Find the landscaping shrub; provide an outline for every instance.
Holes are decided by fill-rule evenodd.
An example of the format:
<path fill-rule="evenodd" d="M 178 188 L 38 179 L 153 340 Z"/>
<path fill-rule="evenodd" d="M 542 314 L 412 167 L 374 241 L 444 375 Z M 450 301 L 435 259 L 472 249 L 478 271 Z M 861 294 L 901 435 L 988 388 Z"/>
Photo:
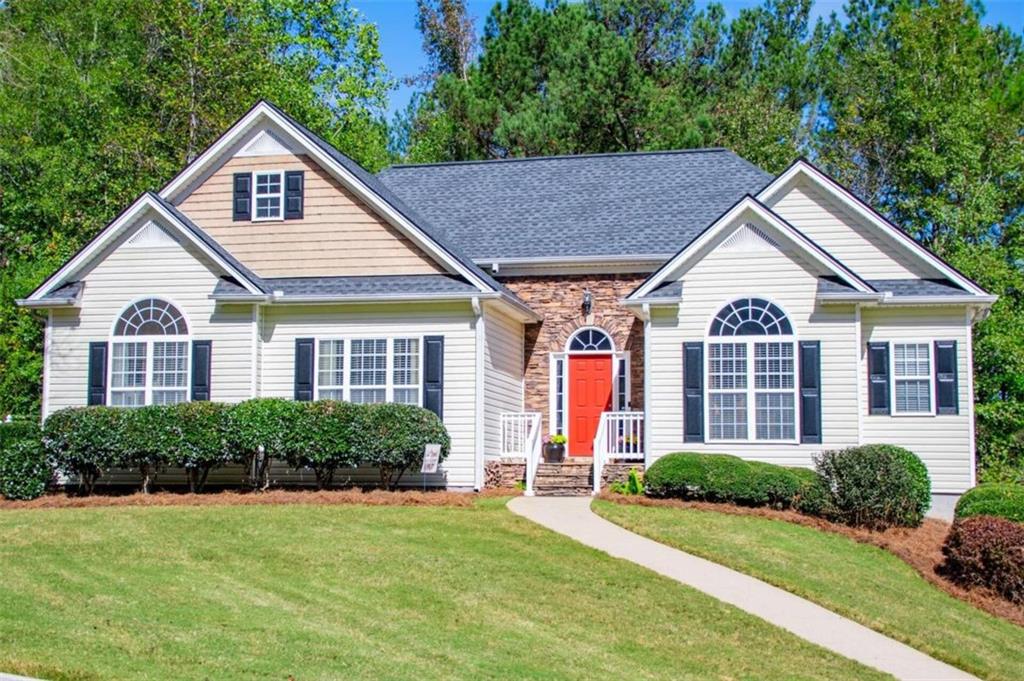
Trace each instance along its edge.
<path fill-rule="evenodd" d="M 288 455 L 288 441 L 294 435 L 293 426 L 307 403 L 278 398 L 254 398 L 233 406 L 227 416 L 228 446 L 235 460 L 245 465 L 251 475 L 253 486 L 263 489 L 269 486 L 267 471 L 270 458 L 285 459 Z"/>
<path fill-rule="evenodd" d="M 943 573 L 956 583 L 966 587 L 985 587 L 991 589 L 1010 601 L 1024 604 L 1024 525 L 1002 518 L 987 516 L 977 516 L 955 520 L 943 549 L 946 559 L 941 569 Z"/>
<path fill-rule="evenodd" d="M 121 410 L 121 431 L 120 452 L 115 463 L 118 467 L 128 469 L 137 469 L 141 477 L 141 492 L 149 493 L 152 482 L 158 471 L 167 465 L 176 435 L 174 424 L 171 418 L 172 408 L 154 405 Z"/>
<path fill-rule="evenodd" d="M 232 461 L 227 435 L 228 421 L 227 417 L 231 410 L 228 404 L 205 401 L 183 403 L 165 407 L 168 422 L 173 428 L 168 437 L 168 463 L 173 466 L 185 468 L 190 492 L 202 492 L 211 469 Z"/>
<path fill-rule="evenodd" d="M 318 489 L 323 489 L 331 485 L 336 468 L 356 465 L 357 459 L 353 443 L 358 411 L 364 409 L 363 405 L 330 400 L 305 402 L 295 415 L 290 434 L 283 446 L 289 463 L 293 468 L 308 468 L 313 469 Z"/>
<path fill-rule="evenodd" d="M 40 427 L 37 419 L 19 419 L 9 422 L 0 420 L 0 450 L 16 441 L 27 439 L 34 439 L 38 440 L 40 437 Z"/>
<path fill-rule="evenodd" d="M 14 500 L 25 500 L 37 498 L 43 494 L 52 478 L 52 470 L 47 461 L 46 453 L 36 428 L 36 437 L 8 438 L 0 447 L 0 496 Z"/>
<path fill-rule="evenodd" d="M 975 422 L 977 450 L 976 454 L 980 481 L 985 482 L 1013 482 L 1024 484 L 1024 402 L 1014 401 L 1001 401 L 977 405 Z"/>
<path fill-rule="evenodd" d="M 681 452 L 667 455 L 661 458 L 647 470 L 643 479 L 648 496 L 677 498 L 718 502 L 727 502 L 751 506 L 771 505 L 780 508 L 788 508 L 802 488 L 801 480 L 793 470 L 768 463 L 747 461 L 731 455 L 721 454 L 705 454 Z"/>
<path fill-rule="evenodd" d="M 832 519 L 851 525 L 882 529 L 892 526 L 916 526 L 920 524 L 930 504 L 930 483 L 927 470 L 919 458 L 908 450 L 893 445 L 873 444 L 824 453 L 816 459 L 816 467 L 830 493 L 831 507 L 827 510 Z"/>
<path fill-rule="evenodd" d="M 379 469 L 381 485 L 389 489 L 395 488 L 407 468 L 422 465 L 425 444 L 441 444 L 441 461 L 448 456 L 450 445 L 450 439 L 442 421 L 432 412 L 419 406 L 390 403 L 358 405 L 353 425 L 353 446 L 360 462 Z"/>
<path fill-rule="evenodd" d="M 87 494 L 91 494 L 104 469 L 117 466 L 124 459 L 122 446 L 123 438 L 124 409 L 101 406 L 64 408 L 52 414 L 47 419 L 43 428 L 43 442 L 52 467 L 66 474 L 76 476 L 83 491 Z"/>
<path fill-rule="evenodd" d="M 955 511 L 956 518 L 964 518 L 981 515 L 996 516 L 1018 522 L 1024 522 L 1024 485 L 1009 483 L 991 483 L 980 485 L 969 490 L 958 500 Z"/>
<path fill-rule="evenodd" d="M 635 468 L 631 468 L 625 481 L 613 482 L 610 486 L 611 491 L 615 493 L 630 496 L 643 495 L 645 490 L 642 474 Z"/>
<path fill-rule="evenodd" d="M 792 503 L 794 509 L 804 514 L 821 517 L 829 517 L 833 515 L 832 510 L 831 494 L 823 477 L 816 470 L 798 467 L 794 467 L 789 469 L 799 481 L 798 491 Z"/>

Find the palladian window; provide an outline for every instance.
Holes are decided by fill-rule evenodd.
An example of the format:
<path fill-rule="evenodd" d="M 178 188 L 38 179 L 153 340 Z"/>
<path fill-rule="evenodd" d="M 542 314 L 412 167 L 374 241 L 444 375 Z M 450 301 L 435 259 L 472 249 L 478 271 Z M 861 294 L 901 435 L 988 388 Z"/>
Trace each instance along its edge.
<path fill-rule="evenodd" d="M 180 311 L 168 302 L 153 297 L 133 303 L 121 315 L 114 326 L 110 367 L 110 404 L 114 406 L 136 407 L 151 404 L 170 404 L 187 401 L 189 380 L 189 344 L 187 323 Z"/>
<path fill-rule="evenodd" d="M 716 315 L 709 332 L 707 371 L 709 440 L 796 440 L 796 387 L 795 348 L 792 325 L 781 309 L 768 301 L 758 298 L 743 298 L 728 304 Z"/>

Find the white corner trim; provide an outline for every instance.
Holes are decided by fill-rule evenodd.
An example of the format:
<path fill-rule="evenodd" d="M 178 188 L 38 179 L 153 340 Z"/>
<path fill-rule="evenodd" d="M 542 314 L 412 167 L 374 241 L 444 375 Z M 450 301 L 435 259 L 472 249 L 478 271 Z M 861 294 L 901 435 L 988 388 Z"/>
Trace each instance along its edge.
<path fill-rule="evenodd" d="M 52 342 L 53 310 L 48 310 L 46 322 L 44 328 L 43 368 L 42 372 L 41 405 L 42 418 L 45 418 L 48 414 L 50 398 L 50 384 Z"/>
<path fill-rule="evenodd" d="M 779 232 L 805 252 L 812 260 L 841 278 L 858 291 L 864 293 L 872 293 L 873 289 L 855 274 L 840 263 L 829 256 L 813 242 L 752 197 L 748 196 L 738 202 L 714 222 L 626 298 L 633 302 L 644 298 L 672 274 L 709 244 L 729 225 L 738 219 L 744 211 L 749 211 Z"/>
<path fill-rule="evenodd" d="M 485 384 L 485 364 L 486 320 L 481 302 L 477 296 L 471 300 L 475 317 L 474 323 L 475 339 L 475 397 L 474 422 L 474 486 L 478 491 L 484 489 L 484 477 L 485 415 L 484 402 L 486 395 Z"/>
<path fill-rule="evenodd" d="M 644 464 L 645 470 L 649 468 L 652 462 L 652 425 L 650 405 L 651 400 L 650 385 L 651 362 L 650 358 L 651 338 L 651 318 L 649 305 L 644 304 L 641 313 L 644 326 L 643 349 L 643 403 L 644 425 Z"/>
<path fill-rule="evenodd" d="M 973 321 L 975 312 L 968 308 L 965 312 L 966 334 L 966 341 L 965 345 L 967 373 L 967 406 L 969 429 L 970 482 L 970 487 L 977 486 L 976 438 L 975 433 L 975 403 L 973 357 Z M 959 390 L 959 383 L 957 389 Z"/>
<path fill-rule="evenodd" d="M 844 187 L 803 159 L 799 159 L 756 195 L 759 201 L 768 202 L 792 179 L 797 175 L 805 177 L 839 201 L 868 223 L 900 244 L 917 259 L 931 266 L 967 290 L 977 295 L 988 295 L 985 291 L 946 263 L 940 258 L 917 242 L 902 230 L 884 218 Z"/>

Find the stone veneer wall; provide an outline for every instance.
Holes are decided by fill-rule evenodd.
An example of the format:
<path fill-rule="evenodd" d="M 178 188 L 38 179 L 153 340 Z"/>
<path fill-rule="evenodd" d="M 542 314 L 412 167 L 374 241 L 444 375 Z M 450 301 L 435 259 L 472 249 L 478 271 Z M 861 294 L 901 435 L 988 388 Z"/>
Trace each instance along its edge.
<path fill-rule="evenodd" d="M 518 457 L 504 457 L 497 459 L 492 459 L 485 462 L 485 488 L 511 488 L 525 483 L 525 474 L 526 466 L 525 459 Z M 606 487 L 614 482 L 624 482 L 628 479 L 629 473 L 632 469 L 636 469 L 642 473 L 645 469 L 643 462 L 630 462 L 626 463 L 606 463 L 602 471 L 602 487 Z"/>
<path fill-rule="evenodd" d="M 526 326 L 525 339 L 525 406 L 527 411 L 538 411 L 543 415 L 542 432 L 549 433 L 549 353 L 564 351 L 568 338 L 580 327 L 595 326 L 606 330 L 614 341 L 616 351 L 630 351 L 631 410 L 643 409 L 643 322 L 618 302 L 645 280 L 646 274 L 624 274 L 620 275 L 565 275 L 508 277 L 501 282 L 544 318 L 543 322 Z M 584 290 L 590 290 L 593 302 L 591 315 L 583 316 L 582 303 Z"/>

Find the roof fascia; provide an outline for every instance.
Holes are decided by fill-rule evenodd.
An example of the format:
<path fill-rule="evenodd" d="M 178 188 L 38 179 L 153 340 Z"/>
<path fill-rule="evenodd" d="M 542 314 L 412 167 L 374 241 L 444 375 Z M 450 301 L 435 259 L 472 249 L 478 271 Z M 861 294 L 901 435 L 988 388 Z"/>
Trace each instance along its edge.
<path fill-rule="evenodd" d="M 151 209 L 164 219 L 170 226 L 229 274 L 233 276 L 253 294 L 261 293 L 260 289 L 242 273 L 212 250 L 188 227 L 151 197 L 148 193 L 144 193 L 122 212 L 105 228 L 53 275 L 41 284 L 25 301 L 31 303 L 41 300 L 46 293 L 65 283 L 71 274 L 78 272 L 91 262 L 109 242 L 118 236 L 122 230 L 144 210 Z"/>
<path fill-rule="evenodd" d="M 860 293 L 874 293 L 871 287 L 788 223 L 753 197 L 748 194 L 728 210 L 628 296 L 627 300 L 634 301 L 646 298 L 653 289 L 664 282 L 669 273 L 675 271 L 714 239 L 725 226 L 736 220 L 743 211 L 750 210 L 756 215 L 785 235 L 815 260 L 848 283 Z"/>
<path fill-rule="evenodd" d="M 361 180 L 332 158 L 302 131 L 294 126 L 289 120 L 264 101 L 260 101 L 194 161 L 159 191 L 160 196 L 168 200 L 188 184 L 192 179 L 262 118 L 266 118 L 292 137 L 319 165 L 327 170 L 415 243 L 452 272 L 462 275 L 483 292 L 493 292 L 493 288 L 476 274 L 453 257 L 429 235 L 381 197 Z"/>
<path fill-rule="evenodd" d="M 757 199 L 763 202 L 769 201 L 795 176 L 802 175 L 833 196 L 839 199 L 841 203 L 870 224 L 904 246 L 917 259 L 928 264 L 959 285 L 974 294 L 984 296 L 987 292 L 944 260 L 924 247 L 865 203 L 849 190 L 805 159 L 801 157 L 757 194 Z"/>

